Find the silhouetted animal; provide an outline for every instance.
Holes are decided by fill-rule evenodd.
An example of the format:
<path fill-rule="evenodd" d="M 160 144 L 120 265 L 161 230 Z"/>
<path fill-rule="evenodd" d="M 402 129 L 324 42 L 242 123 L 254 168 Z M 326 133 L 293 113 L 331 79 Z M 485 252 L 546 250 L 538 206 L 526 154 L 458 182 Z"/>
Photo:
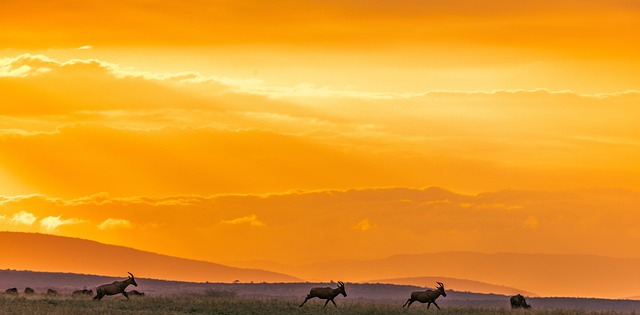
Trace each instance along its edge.
<path fill-rule="evenodd" d="M 144 292 L 136 291 L 138 290 L 130 290 L 132 291 L 128 291 L 127 294 L 133 296 L 144 296 Z"/>
<path fill-rule="evenodd" d="M 47 295 L 56 295 L 59 293 L 56 290 L 52 289 L 49 288 L 47 291 Z"/>
<path fill-rule="evenodd" d="M 531 306 L 527 304 L 525 299 L 521 294 L 517 294 L 517 295 L 511 297 L 510 299 L 511 307 L 512 309 L 519 308 L 529 309 Z"/>
<path fill-rule="evenodd" d="M 298 307 L 302 307 L 309 299 L 317 297 L 318 298 L 327 300 L 325 303 L 323 309 L 327 305 L 330 300 L 337 308 L 336 302 L 335 304 L 334 298 L 339 294 L 341 294 L 345 297 L 347 297 L 347 294 L 345 290 L 345 286 L 343 282 L 338 281 L 338 288 L 334 289 L 329 287 L 321 288 L 312 288 L 301 305 Z"/>
<path fill-rule="evenodd" d="M 73 291 L 72 295 L 93 295 L 93 291 L 91 290 L 85 289 L 81 289 L 83 290 L 79 290 Z"/>
<path fill-rule="evenodd" d="M 7 294 L 17 295 L 18 293 L 18 292 L 17 288 L 8 288 L 10 289 L 6 289 L 5 292 Z"/>
<path fill-rule="evenodd" d="M 24 289 L 24 293 L 27 294 L 34 294 L 35 292 L 35 290 L 29 287 L 27 287 Z"/>
<path fill-rule="evenodd" d="M 132 285 L 137 286 L 134 276 L 129 272 L 128 272 L 130 276 L 126 280 L 122 281 L 115 281 L 112 283 L 99 286 L 96 289 L 96 296 L 92 299 L 97 300 L 101 300 L 105 295 L 109 295 L 122 294 L 129 300 L 128 294 L 125 292 L 125 288 L 129 285 L 134 284 Z"/>
<path fill-rule="evenodd" d="M 432 302 L 439 310 L 441 308 L 437 305 L 435 301 L 441 294 L 443 297 L 447 297 L 443 283 L 437 282 L 439 286 L 434 290 L 428 289 L 425 291 L 415 291 L 411 293 L 411 297 L 406 301 L 403 307 L 407 306 L 407 309 L 413 302 L 417 301 L 421 303 L 428 303 L 427 308 L 428 310 Z"/>

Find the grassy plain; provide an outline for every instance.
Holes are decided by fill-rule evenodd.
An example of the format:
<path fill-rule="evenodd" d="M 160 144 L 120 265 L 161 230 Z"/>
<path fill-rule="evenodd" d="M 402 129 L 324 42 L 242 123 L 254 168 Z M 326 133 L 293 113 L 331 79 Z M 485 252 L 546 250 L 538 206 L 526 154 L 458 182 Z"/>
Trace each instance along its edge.
<path fill-rule="evenodd" d="M 378 302 L 362 300 L 336 299 L 337 308 L 330 304 L 323 310 L 323 301 L 317 300 L 311 300 L 303 307 L 299 309 L 300 299 L 273 298 L 225 297 L 213 297 L 205 295 L 186 295 L 143 297 L 132 298 L 129 302 L 122 296 L 105 297 L 102 301 L 94 301 L 89 297 L 73 297 L 68 295 L 52 296 L 41 295 L 27 296 L 11 296 L 2 294 L 0 298 L 0 314 L 50 314 L 54 315 L 85 314 L 241 314 L 294 314 L 298 315 L 311 314 L 366 314 L 370 315 L 383 314 L 400 314 L 404 315 L 421 314 L 475 314 L 479 315 L 490 314 L 522 314 L 535 315 L 558 314 L 574 314 L 578 315 L 595 314 L 635 314 L 635 311 L 630 313 L 607 311 L 598 311 L 579 309 L 552 309 L 512 310 L 508 308 L 490 308 L 463 306 L 445 306 L 439 303 L 443 309 L 439 311 L 432 306 L 428 311 L 426 305 L 414 304 L 410 309 L 402 308 L 400 303 Z"/>

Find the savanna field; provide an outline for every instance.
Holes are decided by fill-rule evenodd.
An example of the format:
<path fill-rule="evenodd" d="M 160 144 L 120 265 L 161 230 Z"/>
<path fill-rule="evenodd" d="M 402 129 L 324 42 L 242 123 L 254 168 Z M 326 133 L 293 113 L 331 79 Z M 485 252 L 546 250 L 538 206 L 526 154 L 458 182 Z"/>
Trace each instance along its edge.
<path fill-rule="evenodd" d="M 329 305 L 323 310 L 323 301 L 315 299 L 309 301 L 304 307 L 299 307 L 302 299 L 286 298 L 268 298 L 233 296 L 226 296 L 217 292 L 210 292 L 202 294 L 132 297 L 128 302 L 122 295 L 105 298 L 101 301 L 95 301 L 89 296 L 80 297 L 68 295 L 51 296 L 40 294 L 29 296 L 20 296 L 0 295 L 0 314 L 135 314 L 305 314 L 457 314 L 529 314 L 533 315 L 554 314 L 637 314 L 634 310 L 611 311 L 600 308 L 590 308 L 568 302 L 557 303 L 553 306 L 544 306 L 527 310 L 511 310 L 507 304 L 486 306 L 482 305 L 470 306 L 469 301 L 452 301 L 448 302 L 444 299 L 438 300 L 441 310 L 435 308 L 427 309 L 425 304 L 416 303 L 408 309 L 401 306 L 401 302 L 346 299 L 336 299 L 337 307 Z M 611 301 L 609 302 L 623 304 L 635 301 Z"/>

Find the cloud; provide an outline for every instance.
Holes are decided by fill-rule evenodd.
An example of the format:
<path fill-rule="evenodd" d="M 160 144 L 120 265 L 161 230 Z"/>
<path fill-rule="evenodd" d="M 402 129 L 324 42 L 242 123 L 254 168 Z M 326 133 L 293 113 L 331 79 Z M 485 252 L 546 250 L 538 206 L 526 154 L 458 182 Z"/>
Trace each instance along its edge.
<path fill-rule="evenodd" d="M 332 98 L 339 99 L 384 100 L 391 101 L 395 100 L 422 99 L 426 97 L 475 96 L 545 94 L 562 96 L 563 95 L 600 99 L 640 94 L 638 90 L 629 90 L 606 93 L 579 93 L 569 90 L 556 90 L 540 88 L 532 89 L 459 90 L 434 90 L 409 92 L 367 91 L 327 86 L 321 86 L 308 82 L 298 83 L 290 86 L 272 85 L 262 79 L 250 78 L 237 78 L 213 75 L 205 75 L 191 71 L 185 71 L 170 73 L 154 72 L 127 67 L 99 59 L 72 59 L 65 61 L 59 61 L 42 54 L 31 54 L 27 53 L 14 57 L 8 57 L 0 58 L 0 77 L 16 77 L 39 76 L 47 72 L 52 79 L 59 74 L 72 75 L 104 75 L 104 78 L 121 79 L 143 79 L 150 82 L 173 82 L 182 84 L 183 89 L 190 86 L 197 87 L 203 84 L 210 84 L 225 88 L 221 90 L 227 93 L 254 94 L 273 98 L 298 99 Z M 211 94 L 211 86 L 207 86 L 206 91 Z"/>
<path fill-rule="evenodd" d="M 128 229 L 132 228 L 132 226 L 129 220 L 123 219 L 118 219 L 108 218 L 100 224 L 99 223 L 98 228 L 101 230 L 122 229 Z"/>
<path fill-rule="evenodd" d="M 118 69 L 116 65 L 95 59 L 72 59 L 65 62 L 60 62 L 47 56 L 40 54 L 34 54 L 27 53 L 14 57 L 8 57 L 0 58 L 0 77 L 20 77 L 37 76 L 50 72 L 53 74 L 63 72 L 67 74 L 78 73 L 80 69 L 92 71 L 99 68 L 110 70 Z"/>
<path fill-rule="evenodd" d="M 260 221 L 255 214 L 251 214 L 253 215 L 238 218 L 229 220 L 224 220 L 220 221 L 221 223 L 226 224 L 236 225 L 239 224 L 248 224 L 251 226 L 266 226 L 265 222 Z"/>
<path fill-rule="evenodd" d="M 371 224 L 368 219 L 364 219 L 354 226 L 353 225 L 353 229 L 359 230 L 363 232 L 370 230 L 377 227 L 377 224 Z"/>
<path fill-rule="evenodd" d="M 91 204 L 98 205 L 105 205 L 115 201 L 119 200 L 118 198 L 114 198 L 109 195 L 111 194 L 104 192 L 99 193 L 88 196 L 77 198 L 69 201 L 70 204 L 77 205 Z"/>
<path fill-rule="evenodd" d="M 73 219 L 69 219 L 61 220 L 61 216 L 49 216 L 40 220 L 40 226 L 45 230 L 49 232 L 55 230 L 59 227 L 63 225 L 76 224 L 83 222 L 82 220 L 71 218 Z"/>
<path fill-rule="evenodd" d="M 415 244 L 428 242 L 432 252 L 448 251 L 510 252 L 525 248 L 529 251 L 555 253 L 579 253 L 624 256 L 630 245 L 640 238 L 640 193 L 633 191 L 600 189 L 557 191 L 498 191 L 479 194 L 464 194 L 434 187 L 421 189 L 397 187 L 391 188 L 297 191 L 267 194 L 240 194 L 143 196 L 118 197 L 99 193 L 85 198 L 61 199 L 34 195 L 15 196 L 0 203 L 0 215 L 6 215 L 0 223 L 0 229 L 12 230 L 45 231 L 49 227 L 66 236 L 90 238 L 99 241 L 157 252 L 214 261 L 252 260 L 257 258 L 276 260 L 295 260 L 299 257 L 320 257 L 317 248 L 306 246 L 332 239 L 335 246 L 332 256 L 344 258 L 370 258 L 373 252 L 377 257 L 415 251 Z M 72 224 L 71 218 L 80 218 L 97 224 Z M 12 215 L 20 222 L 30 219 L 35 228 L 12 221 Z M 612 235 L 607 241 L 597 238 L 602 232 Z M 242 247 L 248 250 L 240 252 L 232 250 Z M 202 251 L 203 245 L 211 250 Z M 436 236 L 439 242 L 431 242 Z"/>
<path fill-rule="evenodd" d="M 582 94 L 567 90 L 535 89 L 450 90 L 421 91 L 404 93 L 362 90 L 305 83 L 277 86 L 266 81 L 202 74 L 195 72 L 160 73 L 125 67 L 101 59 L 74 59 L 59 61 L 44 55 L 24 54 L 16 57 L 0 59 L 0 94 L 7 100 L 0 109 L 0 138 L 9 140 L 0 144 L 0 163 L 13 173 L 38 187 L 37 192 L 60 196 L 58 189 L 69 189 L 65 196 L 89 195 L 101 191 L 117 194 L 151 194 L 154 188 L 161 188 L 160 194 L 204 194 L 206 177 L 220 179 L 213 192 L 244 192 L 284 191 L 294 188 L 306 189 L 390 186 L 422 187 L 436 183 L 457 190 L 480 191 L 509 188 L 536 189 L 551 181 L 558 188 L 575 187 L 575 173 L 585 174 L 584 186 L 617 186 L 637 188 L 637 160 L 640 156 L 636 117 L 640 93 L 636 90 L 597 94 Z M 57 170 L 79 165 L 100 187 L 87 185 L 81 170 L 61 180 L 74 183 L 68 186 L 56 184 L 62 177 Z M 115 183 L 122 168 L 127 168 L 131 185 Z M 161 176 L 152 166 L 161 164 L 174 169 Z M 53 158 L 45 161 L 31 154 L 35 149 Z M 91 157 L 71 163 L 67 156 L 86 155 Z M 245 169 L 238 178 L 230 174 L 233 168 Z M 335 170 L 346 173 L 339 176 L 328 175 Z M 142 160 L 153 155 L 159 162 Z M 270 181 L 276 175 L 284 180 Z M 262 167 L 254 166 L 259 158 Z"/>
<path fill-rule="evenodd" d="M 89 45 L 85 45 L 80 47 L 79 46 L 78 50 L 88 50 L 93 49 L 93 46 Z"/>
<path fill-rule="evenodd" d="M 157 120 L 159 112 L 166 118 L 177 113 L 183 114 L 197 108 L 216 111 L 216 100 L 204 95 L 205 90 L 195 91 L 184 86 L 181 80 L 188 80 L 183 73 L 150 75 L 98 59 L 72 59 L 65 61 L 60 61 L 41 55 L 24 54 L 16 57 L 0 58 L 0 89 L 6 102 L 0 109 L 0 114 L 10 117 L 30 117 L 34 120 L 39 117 L 48 116 L 34 121 L 43 125 L 57 123 L 57 127 L 71 122 L 76 123 L 90 122 L 97 119 L 103 122 L 109 120 L 113 122 L 116 116 L 120 122 L 129 121 L 136 128 L 140 128 L 139 122 L 146 120 Z M 176 113 L 166 113 L 161 110 L 175 109 Z M 28 126 L 33 128 L 34 122 L 28 122 Z M 191 118 L 196 119 L 192 112 Z M 159 124 L 154 127 L 163 126 Z"/>
<path fill-rule="evenodd" d="M 212 75 L 202 75 L 196 72 L 185 71 L 172 73 L 152 72 L 121 66 L 117 64 L 94 58 L 84 59 L 75 58 L 64 61 L 59 61 L 45 55 L 26 53 L 15 57 L 6 57 L 0 58 L 0 77 L 21 77 L 38 76 L 46 72 L 52 79 L 62 74 L 69 76 L 80 75 L 110 79 L 142 79 L 155 82 L 164 81 L 193 84 L 195 86 L 205 83 L 211 83 L 231 87 L 238 91 L 255 87 L 262 86 L 264 81 L 253 78 L 246 79 L 223 77 Z"/>
<path fill-rule="evenodd" d="M 26 211 L 20 211 L 20 212 L 13 215 L 10 221 L 12 224 L 19 225 L 33 225 L 33 224 L 37 219 L 37 217 L 31 213 L 30 213 Z"/>
<path fill-rule="evenodd" d="M 543 124 L 547 135 L 554 134 L 556 130 L 576 127 L 591 128 L 598 125 L 591 117 L 618 118 L 610 114 L 613 107 L 618 112 L 627 112 L 630 104 L 640 99 L 640 90 L 629 90 L 607 93 L 579 93 L 568 90 L 536 89 L 436 90 L 406 92 L 370 91 L 318 85 L 313 83 L 300 83 L 284 86 L 252 78 L 234 78 L 187 71 L 164 73 L 125 67 L 101 59 L 74 59 L 59 61 L 41 54 L 24 54 L 14 57 L 0 58 L 0 76 L 6 79 L 0 85 L 4 98 L 14 100 L 3 106 L 0 113 L 9 116 L 46 116 L 47 120 L 38 122 L 42 124 L 97 123 L 136 129 L 160 128 L 169 125 L 211 126 L 213 120 L 221 128 L 234 130 L 252 128 L 307 135 L 330 133 L 344 138 L 385 140 L 391 143 L 410 141 L 414 144 L 429 135 L 434 138 L 461 134 L 481 138 L 489 136 L 510 138 L 523 133 L 535 134 Z M 574 121 L 576 116 L 583 118 L 570 125 L 557 123 L 566 120 Z M 458 122 L 456 130 L 449 130 L 451 121 Z M 616 128 L 602 128 L 601 132 L 609 133 Z M 584 130 L 572 130 L 563 134 L 570 135 Z M 602 106 L 592 107 L 593 101 L 599 101 Z M 562 115 L 549 115 L 550 110 Z M 19 132 L 21 128 L 5 129 Z M 22 133 L 34 131 L 22 129 Z"/>

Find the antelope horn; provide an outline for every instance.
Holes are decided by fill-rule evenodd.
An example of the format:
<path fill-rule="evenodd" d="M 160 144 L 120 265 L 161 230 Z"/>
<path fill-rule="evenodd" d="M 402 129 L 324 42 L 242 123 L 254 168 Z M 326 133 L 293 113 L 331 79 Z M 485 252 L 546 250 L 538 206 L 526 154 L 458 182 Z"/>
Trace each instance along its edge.
<path fill-rule="evenodd" d="M 436 283 L 440 285 L 440 286 L 444 286 L 442 282 L 438 282 Z"/>
<path fill-rule="evenodd" d="M 340 286 L 344 286 L 344 283 L 342 281 L 338 281 L 338 283 Z"/>
<path fill-rule="evenodd" d="M 133 274 L 129 272 L 128 272 L 131 278 L 134 278 Z"/>

